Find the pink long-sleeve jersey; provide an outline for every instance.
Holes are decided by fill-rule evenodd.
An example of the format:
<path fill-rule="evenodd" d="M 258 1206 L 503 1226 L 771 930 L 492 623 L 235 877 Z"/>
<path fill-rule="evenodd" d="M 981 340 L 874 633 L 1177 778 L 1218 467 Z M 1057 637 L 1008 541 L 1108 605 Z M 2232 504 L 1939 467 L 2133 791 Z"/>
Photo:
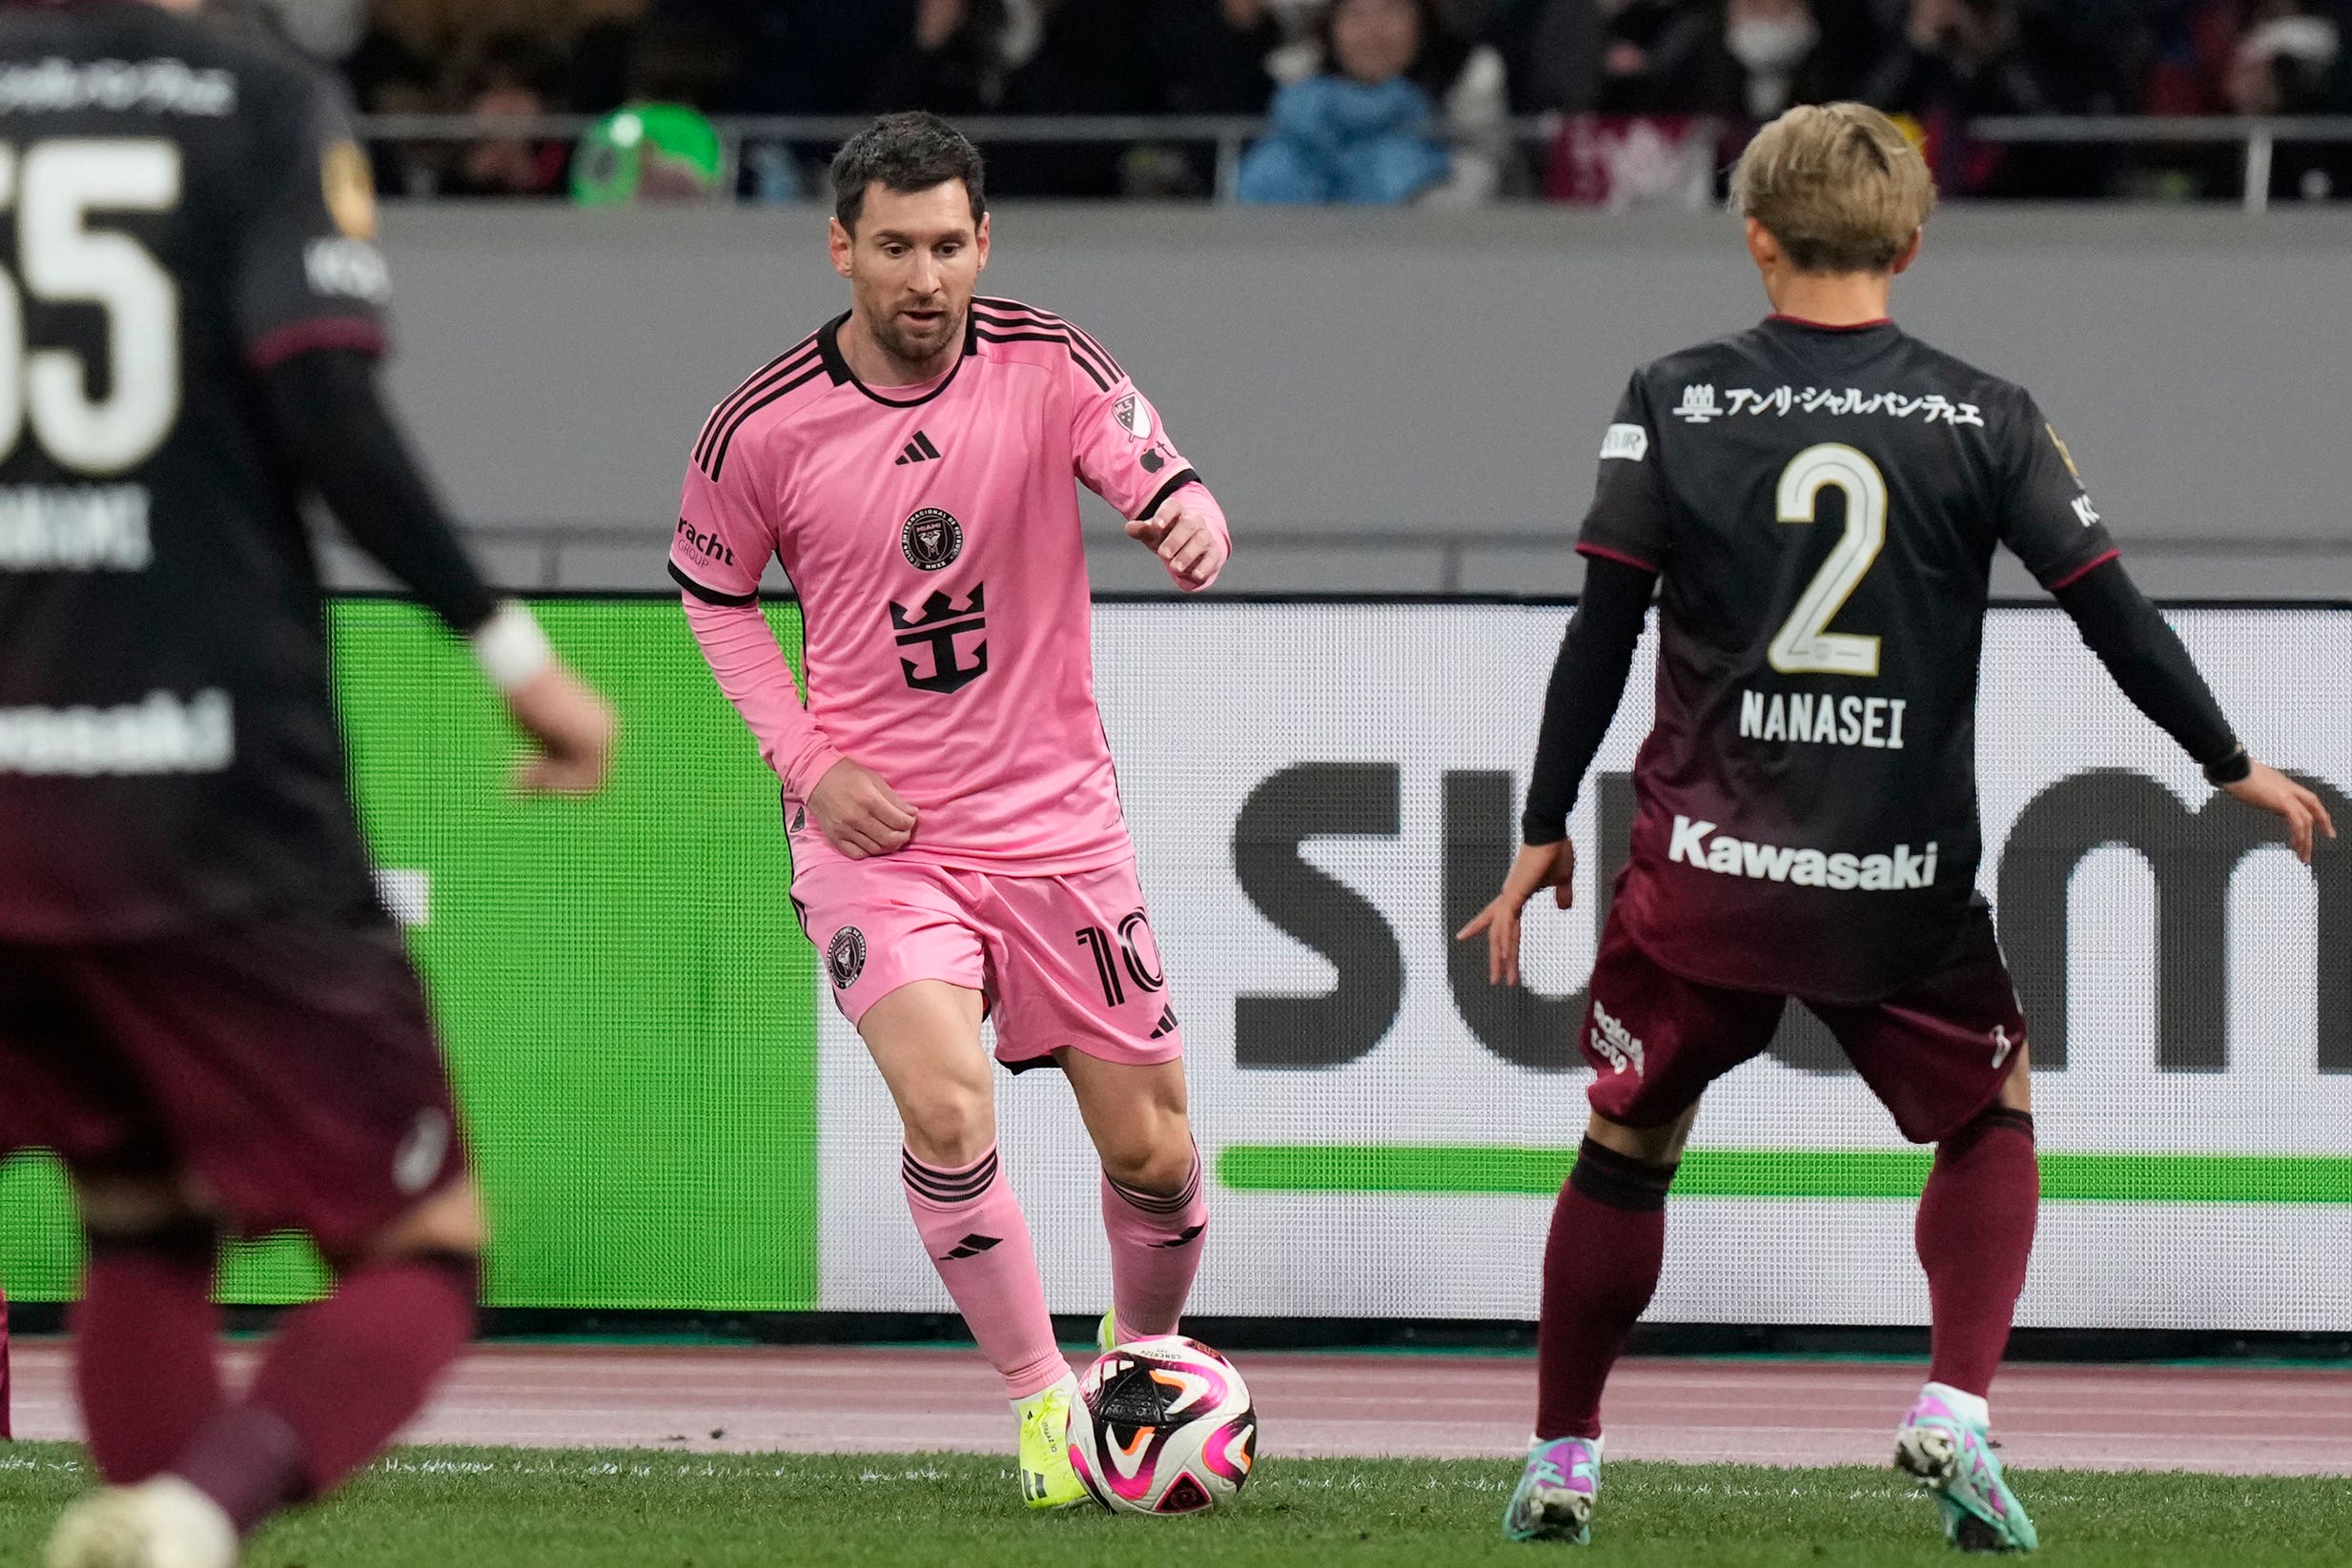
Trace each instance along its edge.
<path fill-rule="evenodd" d="M 1158 414 L 1094 338 L 1058 317 L 1005 299 L 975 299 L 961 357 L 937 381 L 880 389 L 860 382 L 838 349 L 839 318 L 770 363 L 717 407 L 700 434 L 687 476 L 669 563 L 712 669 L 782 779 L 796 867 L 839 858 L 801 809 L 825 770 L 845 755 L 876 771 L 919 812 L 918 827 L 901 856 L 929 864 L 1035 875 L 1065 874 L 1115 865 L 1132 854 L 1093 684 L 1090 595 L 1074 476 L 1135 519 L 1199 479 L 1161 429 Z M 783 564 L 804 609 L 806 708 L 756 609 L 758 582 L 771 554 Z M 1224 530 L 1212 498 L 1195 491 Z"/>

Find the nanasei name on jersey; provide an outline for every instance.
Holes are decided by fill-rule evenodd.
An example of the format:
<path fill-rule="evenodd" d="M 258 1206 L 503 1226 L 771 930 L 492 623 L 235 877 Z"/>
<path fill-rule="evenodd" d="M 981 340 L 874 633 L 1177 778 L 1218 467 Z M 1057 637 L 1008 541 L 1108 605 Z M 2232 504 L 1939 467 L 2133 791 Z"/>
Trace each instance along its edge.
<path fill-rule="evenodd" d="M 1933 886 L 1939 844 L 1932 840 L 1922 851 L 1911 845 L 1895 845 L 1891 852 L 1863 855 L 1758 844 L 1719 832 L 1716 824 L 1677 815 L 1673 824 L 1667 859 L 1717 874 L 1844 890 L 1912 890 Z"/>
<path fill-rule="evenodd" d="M 1743 689 L 1739 731 L 1741 739 L 1830 744 L 1893 750 L 1904 749 L 1903 725 L 1908 701 L 1901 699 L 1802 693 L 1788 694 Z"/>

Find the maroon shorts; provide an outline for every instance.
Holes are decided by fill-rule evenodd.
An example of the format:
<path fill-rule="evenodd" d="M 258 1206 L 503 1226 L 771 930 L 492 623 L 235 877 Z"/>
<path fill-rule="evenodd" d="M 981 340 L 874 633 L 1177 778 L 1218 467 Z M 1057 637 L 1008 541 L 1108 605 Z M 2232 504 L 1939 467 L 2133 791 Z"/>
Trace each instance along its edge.
<path fill-rule="evenodd" d="M 421 989 L 396 927 L 369 910 L 348 916 L 311 911 L 136 944 L 51 947 L 0 943 L 0 1153 L 37 1146 L 54 1151 L 73 1171 L 103 1175 L 176 1175 L 197 1201 L 243 1234 L 302 1229 L 330 1255 L 350 1250 L 465 1171 L 449 1088 Z"/>
<path fill-rule="evenodd" d="M 1937 1142 L 1970 1122 L 1994 1101 L 2025 1044 L 2026 1026 L 1986 910 L 1976 909 L 1953 963 L 1879 1001 L 1856 1006 L 1798 999 L 1821 1019 L 1907 1138 L 1919 1143 Z M 1710 1083 L 1768 1049 L 1790 996 L 1717 988 L 1682 978 L 1655 963 L 1611 918 L 1605 931 L 1592 978 L 1582 1049 L 1598 1075 L 1587 1094 L 1594 1111 L 1610 1121 L 1638 1129 L 1667 1125 L 1694 1103 Z"/>

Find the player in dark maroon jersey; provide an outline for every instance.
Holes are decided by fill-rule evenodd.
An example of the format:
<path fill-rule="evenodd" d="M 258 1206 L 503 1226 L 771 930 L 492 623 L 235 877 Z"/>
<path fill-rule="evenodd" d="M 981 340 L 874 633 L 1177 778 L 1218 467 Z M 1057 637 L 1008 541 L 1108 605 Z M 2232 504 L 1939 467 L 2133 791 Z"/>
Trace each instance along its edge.
<path fill-rule="evenodd" d="M 1908 1138 L 1938 1147 L 1916 1223 L 1933 1316 L 1931 1380 L 1897 1433 L 1897 1461 L 1933 1489 L 1955 1544 L 2025 1550 L 2036 1540 L 1989 1446 L 1987 1396 L 2024 1279 L 2037 1201 L 2025 1027 L 1975 880 L 1980 850 L 1973 770 L 1978 655 L 1992 554 L 2005 544 L 2051 589 L 2128 696 L 2240 801 L 2282 817 L 2299 856 L 2334 828 L 2311 791 L 2248 757 L 2171 629 L 2130 581 L 2065 449 L 2028 395 L 1913 339 L 1887 319 L 1892 278 L 1913 261 L 1934 192 L 1922 158 L 1881 113 L 1842 104 L 1794 110 L 1758 134 L 1733 176 L 1749 245 L 1775 314 L 1754 329 L 1658 360 L 1635 375 L 1604 443 L 1597 494 L 1581 537 L 1587 584 L 1551 678 L 1519 855 L 1499 896 L 1461 934 L 1487 938 L 1492 980 L 1517 985 L 1520 909 L 1539 890 L 1570 900 L 1569 807 L 1617 707 L 1654 585 L 1664 583 L 1655 725 L 1636 765 L 1637 824 L 1593 971 L 1583 1049 L 1596 1071 L 1588 1133 L 1556 1208 L 1545 1255 L 1536 1441 L 1504 1523 L 1512 1538 L 1585 1540 L 1599 1479 L 1602 1386 L 1660 1275 L 1666 1198 L 1702 1091 L 1767 1046 L 1791 998 L 1820 1016 Z"/>
<path fill-rule="evenodd" d="M 67 1164 L 90 1246 L 74 1320 L 77 1386 L 94 1464 L 109 1488 L 72 1506 L 50 1544 L 51 1568 L 226 1568 L 261 1517 L 337 1484 L 400 1427 L 471 1334 L 481 1234 L 477 1201 L 421 989 L 380 902 L 348 795 L 329 682 L 322 597 L 297 503 L 315 488 L 360 542 L 472 644 L 541 752 L 521 780 L 529 787 L 591 788 L 604 771 L 610 715 L 554 658 L 525 609 L 492 598 L 399 440 L 375 382 L 385 279 L 365 164 L 325 78 L 288 55 L 142 3 L 0 8 L 0 1151 L 47 1147 Z M 334 1296 L 290 1315 L 249 1389 L 231 1398 L 215 1365 L 214 1256 L 222 1233 L 307 1230 L 338 1276 Z"/>

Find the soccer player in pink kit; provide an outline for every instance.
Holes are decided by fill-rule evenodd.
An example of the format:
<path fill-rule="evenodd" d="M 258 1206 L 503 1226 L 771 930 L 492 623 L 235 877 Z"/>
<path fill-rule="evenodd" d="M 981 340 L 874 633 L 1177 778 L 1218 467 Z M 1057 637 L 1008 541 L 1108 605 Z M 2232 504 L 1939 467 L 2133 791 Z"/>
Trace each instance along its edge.
<path fill-rule="evenodd" d="M 1022 1494 L 1032 1507 L 1060 1507 L 1083 1497 L 1063 1448 L 1074 1375 L 1056 1345 L 1026 1221 L 999 1165 L 983 1016 L 995 1019 L 998 1059 L 1014 1070 L 1052 1065 L 1066 1072 L 1101 1159 L 1116 1339 L 1175 1332 L 1208 1222 L 1187 1115 L 1180 1036 L 1140 889 L 1092 680 L 1089 589 L 1074 478 L 1114 503 L 1185 591 L 1213 583 L 1231 550 L 1223 514 L 1119 365 L 1087 333 L 1041 310 L 974 295 L 991 246 L 979 153 L 942 119 L 908 113 L 879 120 L 835 158 L 831 259 L 852 287 L 852 309 L 769 363 L 717 407 L 695 443 L 670 560 L 690 623 L 718 680 L 781 778 L 796 908 L 823 957 L 836 1002 L 866 1042 L 902 1115 L 906 1196 L 922 1241 L 1019 1415 Z M 769 557 L 780 560 L 805 610 L 807 709 L 756 602 Z"/>

